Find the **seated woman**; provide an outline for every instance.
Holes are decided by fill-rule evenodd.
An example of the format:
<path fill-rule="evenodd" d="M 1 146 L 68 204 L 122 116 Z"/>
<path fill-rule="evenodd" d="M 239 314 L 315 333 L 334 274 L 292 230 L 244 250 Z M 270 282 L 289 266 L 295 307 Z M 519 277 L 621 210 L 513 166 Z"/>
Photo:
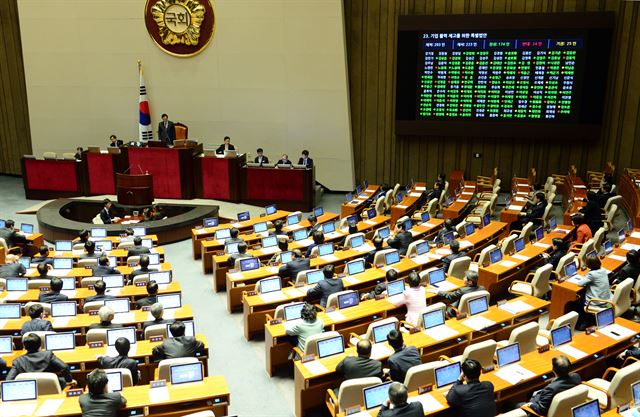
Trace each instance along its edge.
<path fill-rule="evenodd" d="M 577 283 L 578 286 L 585 287 L 584 295 L 576 303 L 575 309 L 579 314 L 578 324 L 575 326 L 579 330 L 583 330 L 594 322 L 593 315 L 585 313 L 584 309 L 588 302 L 592 299 L 611 300 L 612 296 L 609 284 L 608 273 L 606 269 L 602 268 L 601 263 L 599 258 L 594 256 L 588 256 L 586 259 L 586 265 L 589 270 L 586 276 L 582 277 Z M 600 302 L 594 305 L 601 307 L 605 307 L 608 305 Z"/>

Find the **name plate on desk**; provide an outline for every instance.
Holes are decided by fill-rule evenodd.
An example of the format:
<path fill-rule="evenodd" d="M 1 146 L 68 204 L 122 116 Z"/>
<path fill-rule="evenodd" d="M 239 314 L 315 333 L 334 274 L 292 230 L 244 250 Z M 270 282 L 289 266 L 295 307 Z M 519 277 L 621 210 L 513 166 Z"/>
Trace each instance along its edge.
<path fill-rule="evenodd" d="M 143 287 L 147 285 L 147 283 L 145 282 L 136 282 L 135 286 L 138 287 Z"/>
<path fill-rule="evenodd" d="M 150 342 L 162 342 L 164 339 L 165 338 L 161 335 L 156 336 L 150 337 Z"/>
<path fill-rule="evenodd" d="M 313 355 L 304 355 L 301 359 L 301 363 L 305 363 L 310 362 L 315 360 L 315 356 Z"/>
<path fill-rule="evenodd" d="M 282 320 L 278 319 L 272 319 L 274 320 L 270 320 L 269 323 L 271 325 L 277 325 L 282 323 Z"/>
<path fill-rule="evenodd" d="M 50 290 L 50 288 L 45 286 L 44 287 L 40 287 L 40 291 L 42 292 L 46 292 Z"/>
<path fill-rule="evenodd" d="M 89 348 L 101 348 L 105 345 L 104 344 L 102 341 L 99 341 L 95 342 L 89 342 L 88 344 Z"/>
<path fill-rule="evenodd" d="M 166 380 L 162 380 L 151 381 L 150 383 L 150 388 L 155 388 L 166 387 Z"/>
<path fill-rule="evenodd" d="M 351 406 L 353 407 L 346 408 L 345 411 L 345 416 L 353 415 L 361 412 L 361 407 L 359 406 Z"/>
<path fill-rule="evenodd" d="M 537 350 L 539 354 L 540 353 L 543 353 L 550 350 L 550 345 L 548 344 L 544 344 L 546 345 L 539 346 Z"/>
<path fill-rule="evenodd" d="M 456 315 L 456 319 L 458 320 L 465 319 L 467 317 L 467 313 L 457 313 Z"/>
<path fill-rule="evenodd" d="M 334 307 L 328 307 L 325 309 L 325 313 L 330 313 L 336 311 L 336 308 Z"/>
<path fill-rule="evenodd" d="M 495 368 L 495 366 L 493 365 L 487 365 L 489 366 L 482 367 L 482 373 L 488 373 L 494 370 Z"/>
<path fill-rule="evenodd" d="M 247 294 L 247 296 L 255 296 L 259 294 L 255 291 L 248 291 Z"/>
<path fill-rule="evenodd" d="M 79 396 L 83 394 L 83 389 L 72 389 L 67 391 L 66 392 L 66 397 L 75 397 Z"/>
<path fill-rule="evenodd" d="M 98 315 L 98 311 L 100 310 L 91 310 L 90 312 L 89 310 L 89 314 L 90 316 L 94 316 Z"/>
<path fill-rule="evenodd" d="M 143 306 L 141 309 L 141 311 L 149 311 L 151 310 L 151 306 Z"/>
<path fill-rule="evenodd" d="M 429 384 L 427 385 L 419 386 L 418 389 L 419 396 L 420 395 L 431 392 L 433 389 L 433 384 Z"/>

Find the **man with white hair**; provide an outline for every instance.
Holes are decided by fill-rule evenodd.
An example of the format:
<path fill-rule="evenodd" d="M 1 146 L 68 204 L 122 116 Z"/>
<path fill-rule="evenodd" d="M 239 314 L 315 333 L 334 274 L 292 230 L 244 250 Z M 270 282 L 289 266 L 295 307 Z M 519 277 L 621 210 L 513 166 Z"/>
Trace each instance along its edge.
<path fill-rule="evenodd" d="M 142 326 L 143 330 L 152 325 L 165 324 L 171 323 L 175 320 L 167 320 L 163 319 L 163 314 L 164 308 L 161 303 L 156 303 L 151 306 L 150 312 L 154 319 L 155 320 L 145 321 Z"/>
<path fill-rule="evenodd" d="M 98 314 L 100 321 L 99 323 L 94 323 L 89 326 L 89 330 L 96 329 L 101 329 L 120 328 L 124 325 L 116 323 L 111 323 L 114 318 L 114 310 L 108 306 L 104 306 L 99 309 Z"/>

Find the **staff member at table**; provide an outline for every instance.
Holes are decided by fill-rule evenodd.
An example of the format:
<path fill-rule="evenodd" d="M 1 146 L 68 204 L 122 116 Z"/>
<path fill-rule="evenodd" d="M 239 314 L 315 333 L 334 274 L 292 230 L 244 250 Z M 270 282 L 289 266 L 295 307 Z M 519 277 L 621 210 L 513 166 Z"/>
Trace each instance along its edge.
<path fill-rule="evenodd" d="M 164 142 L 168 145 L 172 145 L 175 139 L 176 135 L 175 126 L 173 122 L 169 121 L 167 113 L 161 115 L 162 120 L 158 126 L 158 139 L 163 142 Z"/>
<path fill-rule="evenodd" d="M 292 161 L 288 159 L 288 155 L 287 154 L 283 154 L 281 158 L 277 161 L 276 165 L 292 165 Z"/>
<path fill-rule="evenodd" d="M 218 154 L 222 154 L 226 151 L 231 151 L 235 150 L 235 146 L 230 143 L 231 140 L 229 136 L 225 136 L 224 139 L 224 143 L 219 146 L 216 150 L 217 155 Z"/>
<path fill-rule="evenodd" d="M 302 165 L 306 168 L 312 168 L 313 166 L 313 159 L 309 157 L 309 151 L 307 150 L 303 150 L 300 159 L 299 157 L 298 165 Z"/>
<path fill-rule="evenodd" d="M 256 152 L 257 152 L 257 156 L 255 157 L 254 162 L 259 164 L 261 165 L 270 163 L 269 162 L 269 160 L 267 156 L 263 155 L 263 150 L 262 148 L 258 148 Z"/>

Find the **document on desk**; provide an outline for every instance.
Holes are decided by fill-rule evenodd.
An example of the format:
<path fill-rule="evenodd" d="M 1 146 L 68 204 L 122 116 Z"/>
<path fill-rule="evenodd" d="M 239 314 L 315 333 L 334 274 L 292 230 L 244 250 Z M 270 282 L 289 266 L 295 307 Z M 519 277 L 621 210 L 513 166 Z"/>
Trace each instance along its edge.
<path fill-rule="evenodd" d="M 546 244 L 541 242 L 536 242 L 532 245 L 535 246 L 540 247 L 546 249 L 550 248 L 551 246 L 550 244 Z"/>
<path fill-rule="evenodd" d="M 473 246 L 473 243 L 467 240 L 459 240 L 459 246 L 461 249 L 465 249 Z"/>
<path fill-rule="evenodd" d="M 336 239 L 344 236 L 342 233 L 335 231 L 333 232 L 332 232 L 325 234 L 325 238 L 332 239 Z"/>
<path fill-rule="evenodd" d="M 597 331 L 600 333 L 615 340 L 619 340 L 631 337 L 636 334 L 634 331 L 615 323 Z"/>
<path fill-rule="evenodd" d="M 286 226 L 286 229 L 293 231 L 298 230 L 303 228 L 303 226 L 299 224 L 296 224 L 292 225 Z"/>
<path fill-rule="evenodd" d="M 57 410 L 61 406 L 65 399 L 46 399 L 42 404 L 35 413 L 35 416 L 51 416 L 56 415 Z"/>
<path fill-rule="evenodd" d="M 635 231 L 630 234 L 630 237 L 638 239 L 640 239 L 640 232 Z"/>
<path fill-rule="evenodd" d="M 408 207 L 405 205 L 401 205 L 399 204 L 394 206 L 397 208 L 401 209 L 405 209 Z"/>
<path fill-rule="evenodd" d="M 587 353 L 584 352 L 574 347 L 569 344 L 564 344 L 557 347 L 554 347 L 555 350 L 562 352 L 575 359 L 580 359 L 587 356 Z"/>
<path fill-rule="evenodd" d="M 281 250 L 280 249 L 278 246 L 273 246 L 271 247 L 263 248 L 260 250 L 262 254 L 273 254 Z"/>
<path fill-rule="evenodd" d="M 445 408 L 440 402 L 435 399 L 431 393 L 427 393 L 417 396 L 408 398 L 407 401 L 408 403 L 417 402 L 421 402 L 424 412 L 432 412 Z"/>
<path fill-rule="evenodd" d="M 341 312 L 337 311 L 334 311 L 326 314 L 333 322 L 337 322 L 342 321 L 346 318 Z"/>
<path fill-rule="evenodd" d="M 72 250 L 72 256 L 77 257 L 78 257 L 84 254 L 84 250 L 82 249 L 78 249 L 76 250 Z"/>
<path fill-rule="evenodd" d="M 636 250 L 636 251 L 640 250 L 640 245 L 628 243 L 625 243 L 620 246 L 620 247 L 625 250 L 628 251 L 632 250 Z"/>
<path fill-rule="evenodd" d="M 450 249 L 446 248 L 439 248 L 435 250 L 435 253 L 439 255 L 446 256 L 450 255 L 452 253 Z"/>
<path fill-rule="evenodd" d="M 238 228 L 242 227 L 242 223 L 238 222 L 234 222 L 236 223 L 232 223 L 231 226 L 235 228 Z"/>
<path fill-rule="evenodd" d="M 306 293 L 306 291 L 302 291 L 302 289 L 294 288 L 287 288 L 282 291 L 290 297 L 295 298 L 304 296 Z"/>
<path fill-rule="evenodd" d="M 514 204 L 507 206 L 507 210 L 516 211 L 521 211 L 521 210 L 523 206 L 519 205 L 512 205 Z"/>
<path fill-rule="evenodd" d="M 371 245 L 367 244 L 364 244 L 352 249 L 362 253 L 363 253 L 371 251 L 374 249 Z"/>
<path fill-rule="evenodd" d="M 328 255 L 322 256 L 319 258 L 327 262 L 334 262 L 339 260 L 340 259 L 336 256 L 332 254 Z"/>
<path fill-rule="evenodd" d="M 166 387 L 161 387 L 151 388 L 148 390 L 149 394 L 149 399 L 150 403 L 158 403 L 167 402 L 170 398 L 168 390 L 168 387 L 164 386 Z"/>
<path fill-rule="evenodd" d="M 207 230 L 203 228 L 199 228 L 201 229 L 195 229 L 195 234 L 200 235 L 198 234 L 203 234 L 207 232 Z"/>
<path fill-rule="evenodd" d="M 51 276 L 60 277 L 64 277 L 68 275 L 71 271 L 71 269 L 51 269 L 53 270 L 49 270 L 48 275 Z"/>
<path fill-rule="evenodd" d="M 491 326 L 495 324 L 495 322 L 486 318 L 482 316 L 477 316 L 469 318 L 463 321 L 462 324 L 474 330 L 478 331 Z"/>
<path fill-rule="evenodd" d="M 416 192 L 413 192 L 409 193 L 410 198 L 411 197 L 415 197 L 417 198 L 421 196 L 422 194 L 423 193 Z"/>
<path fill-rule="evenodd" d="M 19 299 L 24 295 L 27 293 L 24 291 L 7 291 L 7 293 L 4 297 L 5 302 L 6 301 L 15 301 Z"/>
<path fill-rule="evenodd" d="M 526 200 L 526 198 L 516 196 L 514 199 L 514 201 L 521 202 L 525 202 Z"/>
<path fill-rule="evenodd" d="M 37 268 L 27 268 L 26 274 L 27 276 L 31 276 L 33 274 L 37 271 Z M 47 274 L 50 275 L 50 273 Z"/>
<path fill-rule="evenodd" d="M 517 254 L 512 255 L 512 257 L 523 261 L 527 261 L 531 259 L 530 257 L 521 254 L 515 253 Z"/>
<path fill-rule="evenodd" d="M 471 200 L 467 199 L 459 199 L 455 202 L 461 203 L 465 203 L 465 204 L 469 202 Z"/>
<path fill-rule="evenodd" d="M 377 344 L 373 344 L 371 352 L 371 357 L 375 359 L 379 359 L 387 357 L 393 354 L 394 353 L 393 349 L 392 349 L 384 343 L 375 343 Z"/>
<path fill-rule="evenodd" d="M 113 323 L 134 323 L 135 321 L 135 315 L 132 311 L 127 313 L 118 313 L 114 315 Z"/>
<path fill-rule="evenodd" d="M 608 258 L 623 262 L 627 262 L 626 257 L 618 255 L 612 254 L 608 256 Z"/>
<path fill-rule="evenodd" d="M 440 341 L 448 339 L 458 335 L 459 333 L 455 330 L 445 325 L 438 326 L 423 330 L 424 334 L 430 337 L 435 340 Z"/>
<path fill-rule="evenodd" d="M 500 262 L 499 261 L 498 265 L 508 268 L 510 268 L 516 265 L 517 263 L 513 261 L 507 260 L 505 260 Z"/>
<path fill-rule="evenodd" d="M 286 298 L 286 295 L 280 291 L 275 291 L 267 293 L 263 294 L 258 295 L 262 301 L 266 303 L 271 303 L 276 301 L 281 300 Z"/>
<path fill-rule="evenodd" d="M 412 259 L 410 260 L 419 265 L 422 265 L 426 263 L 431 261 L 431 258 L 425 255 L 421 255 L 410 258 Z"/>
<path fill-rule="evenodd" d="M 574 184 L 573 187 L 579 189 L 585 189 L 586 187 L 586 185 Z"/>
<path fill-rule="evenodd" d="M 370 225 L 376 225 L 377 223 L 376 221 L 372 220 L 365 220 L 364 223 Z"/>
<path fill-rule="evenodd" d="M 344 282 L 349 284 L 352 285 L 359 284 L 360 282 L 360 281 L 357 277 L 347 275 L 349 276 L 344 277 L 343 280 Z"/>
<path fill-rule="evenodd" d="M 62 290 L 61 293 L 62 294 L 66 295 L 69 299 L 73 299 L 76 298 L 77 292 L 76 290 Z"/>
<path fill-rule="evenodd" d="M 54 317 L 52 320 L 52 324 L 55 329 L 66 326 L 69 322 L 71 318 L 72 317 Z"/>
<path fill-rule="evenodd" d="M 328 372 L 328 369 L 318 360 L 313 360 L 315 361 L 310 361 L 303 364 L 303 365 L 311 374 L 315 376 L 316 375 L 323 374 Z"/>
<path fill-rule="evenodd" d="M 583 277 L 580 275 L 575 275 L 571 277 L 567 279 L 566 278 L 566 282 L 575 283 L 573 284 L 578 284 Z"/>
<path fill-rule="evenodd" d="M 499 306 L 500 309 L 508 312 L 515 315 L 519 313 L 533 310 L 533 306 L 530 305 L 520 300 L 509 302 Z"/>
<path fill-rule="evenodd" d="M 426 189 L 426 187 L 422 186 L 416 186 L 413 188 L 417 191 L 425 191 Z"/>
<path fill-rule="evenodd" d="M 30 402 L 22 401 L 12 402 L 5 402 L 0 405 L 0 416 L 29 416 L 33 415 L 38 405 L 36 401 Z"/>
<path fill-rule="evenodd" d="M 245 276 L 240 272 L 236 272 L 234 273 L 228 273 L 229 277 L 232 279 L 241 279 Z"/>
<path fill-rule="evenodd" d="M 458 286 L 450 282 L 445 280 L 440 282 L 433 286 L 437 289 L 443 291 L 450 291 L 457 288 Z"/>
<path fill-rule="evenodd" d="M 498 370 L 494 374 L 512 385 L 515 385 L 521 381 L 532 378 L 536 376 L 536 374 L 528 370 L 517 364 L 514 364 Z"/>

